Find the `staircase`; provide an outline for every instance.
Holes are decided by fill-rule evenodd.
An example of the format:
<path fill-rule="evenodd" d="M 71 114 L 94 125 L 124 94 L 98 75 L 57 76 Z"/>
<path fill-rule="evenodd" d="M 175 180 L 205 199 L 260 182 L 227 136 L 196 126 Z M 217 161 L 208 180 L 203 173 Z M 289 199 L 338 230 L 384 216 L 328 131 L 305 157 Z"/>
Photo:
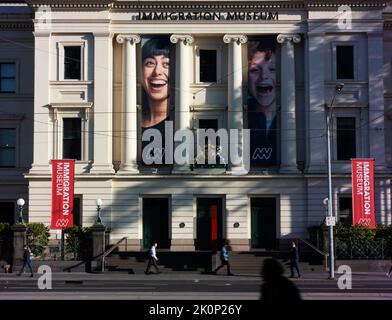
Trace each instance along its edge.
<path fill-rule="evenodd" d="M 259 251 L 239 252 L 230 252 L 230 261 L 231 271 L 235 274 L 260 274 L 263 263 L 265 259 L 270 258 L 274 258 L 279 261 L 282 265 L 284 269 L 286 274 L 290 274 L 290 265 L 289 252 L 281 251 L 263 251 Z M 318 260 L 313 257 L 308 256 L 307 254 L 302 254 L 299 265 L 300 271 L 304 273 L 321 272 L 325 272 L 325 268 L 322 261 Z"/>
<path fill-rule="evenodd" d="M 219 253 L 214 257 L 209 251 L 181 252 L 161 251 L 157 251 L 158 261 L 158 266 L 163 273 L 184 272 L 210 272 L 215 266 L 220 264 Z M 273 257 L 282 263 L 286 272 L 290 272 L 289 251 L 270 251 L 256 251 L 238 252 L 230 252 L 230 259 L 231 271 L 236 274 L 260 274 L 262 264 L 265 259 Z M 126 272 L 132 274 L 141 274 L 145 271 L 148 261 L 148 256 L 146 252 L 113 252 L 105 258 L 105 271 L 109 271 Z M 318 272 L 326 272 L 322 259 L 306 252 L 301 252 L 300 271 L 305 273 Z M 155 268 L 151 266 L 151 271 L 155 273 Z M 223 269 L 219 273 L 225 273 L 227 269 Z"/>
<path fill-rule="evenodd" d="M 158 266 L 163 273 L 169 273 L 181 271 L 206 272 L 211 271 L 211 253 L 206 251 L 184 252 L 174 252 L 161 250 L 157 252 L 158 259 Z M 140 274 L 145 272 L 148 261 L 148 256 L 147 252 L 113 252 L 105 258 L 105 271 L 114 271 L 127 272 L 133 274 Z M 149 269 L 153 272 L 155 272 L 155 268 L 153 266 Z"/>

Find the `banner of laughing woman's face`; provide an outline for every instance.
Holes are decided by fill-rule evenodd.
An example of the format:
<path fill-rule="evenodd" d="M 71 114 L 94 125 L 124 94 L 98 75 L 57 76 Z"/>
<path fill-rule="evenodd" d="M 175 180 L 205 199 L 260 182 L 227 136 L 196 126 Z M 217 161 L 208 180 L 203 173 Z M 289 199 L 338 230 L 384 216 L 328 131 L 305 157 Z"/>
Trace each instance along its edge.
<path fill-rule="evenodd" d="M 142 164 L 146 165 L 157 164 L 165 164 L 165 123 L 172 120 L 169 113 L 170 107 L 170 70 L 171 45 L 169 36 L 146 36 L 142 37 L 141 46 L 141 57 L 142 61 L 141 76 L 142 103 L 141 121 L 142 145 Z M 156 140 L 153 136 L 159 135 L 161 139 Z"/>

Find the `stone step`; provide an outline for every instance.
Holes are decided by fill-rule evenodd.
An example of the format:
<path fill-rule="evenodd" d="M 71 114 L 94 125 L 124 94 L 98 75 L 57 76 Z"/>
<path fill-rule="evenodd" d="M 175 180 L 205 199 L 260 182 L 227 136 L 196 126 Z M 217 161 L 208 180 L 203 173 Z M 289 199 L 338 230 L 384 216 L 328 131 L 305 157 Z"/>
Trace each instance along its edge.
<path fill-rule="evenodd" d="M 48 266 L 50 267 L 52 272 L 85 272 L 86 270 L 86 264 L 82 261 L 62 261 L 42 260 L 33 260 L 32 262 L 32 266 L 33 272 L 37 273 L 40 266 Z M 18 264 L 20 265 L 16 265 L 12 266 L 12 272 L 17 273 L 21 269 L 22 265 L 23 264 Z M 27 273 L 30 272 L 27 266 L 24 271 Z"/>

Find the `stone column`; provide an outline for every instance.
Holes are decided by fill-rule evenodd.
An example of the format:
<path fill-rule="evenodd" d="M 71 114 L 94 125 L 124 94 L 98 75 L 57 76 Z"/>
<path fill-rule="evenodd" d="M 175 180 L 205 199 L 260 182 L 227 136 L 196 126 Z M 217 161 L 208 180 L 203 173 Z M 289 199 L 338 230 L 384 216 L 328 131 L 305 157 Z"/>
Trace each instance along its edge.
<path fill-rule="evenodd" d="M 119 34 L 116 39 L 118 43 L 123 44 L 123 107 L 122 120 L 123 124 L 122 145 L 122 161 L 119 173 L 138 173 L 137 154 L 137 75 L 136 46 L 141 40 L 138 35 L 129 35 Z"/>
<path fill-rule="evenodd" d="M 189 45 L 194 42 L 194 36 L 187 34 L 172 34 L 169 40 L 176 45 L 176 63 L 175 86 L 175 130 L 182 130 L 190 128 L 190 114 L 189 110 L 190 106 L 190 76 L 189 72 L 190 68 L 190 58 Z M 174 164 L 173 173 L 189 173 L 190 169 L 188 164 L 182 165 L 178 165 Z M 194 146 L 188 146 L 193 150 Z M 175 146 L 179 145 L 175 142 Z"/>
<path fill-rule="evenodd" d="M 242 50 L 241 45 L 247 43 L 247 35 L 241 35 L 227 34 L 223 37 L 223 41 L 229 45 L 228 58 L 228 129 L 237 129 L 239 134 L 237 142 L 230 139 L 230 149 L 231 154 L 237 153 L 240 157 L 239 161 L 235 164 L 230 161 L 229 169 L 233 173 L 244 172 L 242 152 L 243 108 L 242 83 Z M 235 151 L 231 149 L 235 147 Z M 230 160 L 233 160 L 231 155 Z"/>
<path fill-rule="evenodd" d="M 27 227 L 23 224 L 16 224 L 11 227 L 11 229 L 13 232 L 13 257 L 12 261 L 13 267 L 13 271 L 20 271 L 16 269 L 19 268 L 23 263 L 24 246 L 26 243 L 26 233 Z"/>
<path fill-rule="evenodd" d="M 113 34 L 106 32 L 96 32 L 94 35 L 94 101 L 93 113 L 94 133 L 93 139 L 94 143 L 93 148 L 94 162 L 90 172 L 93 173 L 103 174 L 114 173 L 112 161 L 112 114 L 113 110 L 112 105 L 112 93 L 113 83 L 112 79 L 113 51 L 112 40 Z"/>
<path fill-rule="evenodd" d="M 383 63 L 384 65 L 383 52 L 383 33 L 368 33 L 368 52 L 369 80 L 368 86 L 369 94 L 369 117 L 368 124 L 370 157 L 375 159 L 375 168 L 377 173 L 386 172 L 385 151 L 385 129 L 384 125 L 385 121 L 384 96 Z"/>
<path fill-rule="evenodd" d="M 100 224 L 96 224 L 91 227 L 92 241 L 92 263 L 91 267 L 92 271 L 98 271 L 98 272 L 102 271 L 102 255 L 105 251 L 105 234 L 106 228 L 104 225 Z"/>
<path fill-rule="evenodd" d="M 307 157 L 307 173 L 325 173 L 327 170 L 327 143 L 326 134 L 325 95 L 324 90 L 325 74 L 324 76 L 325 60 L 324 54 L 325 48 L 325 33 L 308 33 L 307 44 L 305 52 L 307 67 L 307 85 L 308 95 L 307 118 L 307 142 L 308 146 Z"/>
<path fill-rule="evenodd" d="M 277 42 L 281 44 L 281 163 L 280 170 L 281 172 L 294 173 L 298 171 L 297 166 L 296 146 L 297 140 L 296 138 L 295 95 L 296 88 L 295 83 L 295 71 L 294 44 L 301 42 L 301 37 L 296 34 L 279 34 L 277 37 Z"/>
<path fill-rule="evenodd" d="M 51 54 L 50 44 L 51 40 L 51 36 L 49 31 L 36 31 L 34 34 L 34 63 L 36 72 L 34 72 L 34 135 L 31 141 L 34 141 L 33 162 L 30 172 L 35 174 L 46 173 L 46 174 L 50 173 L 49 159 L 52 157 L 52 137 L 48 140 L 48 132 L 52 132 L 53 128 L 52 123 L 48 123 L 49 115 L 49 108 L 46 108 L 50 102 L 50 98 L 49 81 L 54 79 L 50 79 L 50 68 L 55 62 L 56 57 Z"/>

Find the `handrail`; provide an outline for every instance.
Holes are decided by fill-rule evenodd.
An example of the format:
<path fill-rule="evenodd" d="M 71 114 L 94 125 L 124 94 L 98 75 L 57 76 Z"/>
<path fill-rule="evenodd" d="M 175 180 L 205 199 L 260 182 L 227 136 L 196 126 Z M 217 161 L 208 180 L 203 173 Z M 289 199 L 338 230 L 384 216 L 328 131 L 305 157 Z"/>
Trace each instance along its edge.
<path fill-rule="evenodd" d="M 327 271 L 328 269 L 328 261 L 327 257 L 329 256 L 329 253 L 327 253 L 319 249 L 309 242 L 303 239 L 299 238 L 298 239 L 298 240 L 304 243 L 319 254 L 321 254 L 325 259 L 325 267 Z"/>
<path fill-rule="evenodd" d="M 314 250 L 315 251 L 320 254 L 326 257 L 329 256 L 329 253 L 326 253 L 322 251 L 309 242 L 303 239 L 299 239 L 301 238 L 297 239 L 301 241 L 304 243 Z"/>
<path fill-rule="evenodd" d="M 119 240 L 116 244 L 112 245 L 109 249 L 102 254 L 102 272 L 104 272 L 105 262 L 105 257 L 110 254 L 113 250 L 117 248 L 120 244 L 122 242 L 125 240 L 127 240 L 127 237 L 123 237 L 123 238 Z"/>

